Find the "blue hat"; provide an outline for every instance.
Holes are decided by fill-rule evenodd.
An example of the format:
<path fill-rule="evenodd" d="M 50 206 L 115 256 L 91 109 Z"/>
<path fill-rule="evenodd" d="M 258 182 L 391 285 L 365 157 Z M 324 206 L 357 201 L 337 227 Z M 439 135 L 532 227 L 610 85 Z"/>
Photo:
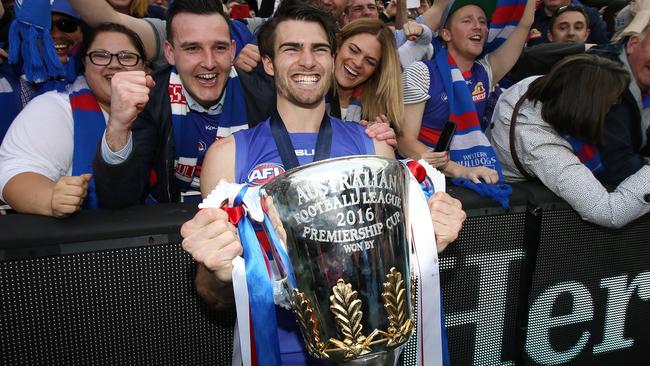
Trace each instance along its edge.
<path fill-rule="evenodd" d="M 52 4 L 51 11 L 51 12 L 56 13 L 60 13 L 74 18 L 80 21 L 80 17 L 74 10 L 67 0 L 54 0 Z"/>
<path fill-rule="evenodd" d="M 29 82 L 41 82 L 64 75 L 64 71 L 56 53 L 50 33 L 51 25 L 51 5 L 49 0 L 20 0 L 15 2 L 16 15 L 9 32 L 10 42 L 8 62 L 14 64 L 22 63 L 22 70 Z"/>

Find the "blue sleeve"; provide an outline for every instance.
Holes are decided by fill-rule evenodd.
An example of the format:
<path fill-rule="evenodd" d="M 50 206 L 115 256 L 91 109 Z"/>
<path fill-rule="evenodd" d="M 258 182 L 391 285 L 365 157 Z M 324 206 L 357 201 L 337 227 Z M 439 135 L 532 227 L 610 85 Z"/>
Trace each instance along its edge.
<path fill-rule="evenodd" d="M 253 40 L 253 36 L 246 25 L 239 21 L 235 20 L 231 21 L 232 31 L 231 35 L 236 44 L 236 52 L 235 57 L 237 57 L 242 48 L 247 44 L 251 43 Z"/>
<path fill-rule="evenodd" d="M 590 35 L 589 35 L 587 43 L 604 44 L 609 43 L 609 39 L 607 31 L 607 26 L 604 20 L 600 17 L 600 13 L 596 9 L 589 7 L 584 7 L 589 17 Z"/>

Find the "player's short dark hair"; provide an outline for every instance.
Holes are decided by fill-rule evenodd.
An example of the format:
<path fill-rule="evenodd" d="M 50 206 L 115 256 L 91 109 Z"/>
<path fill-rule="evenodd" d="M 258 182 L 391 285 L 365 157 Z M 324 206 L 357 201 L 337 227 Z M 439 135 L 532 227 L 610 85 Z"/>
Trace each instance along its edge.
<path fill-rule="evenodd" d="M 258 43 L 261 56 L 267 56 L 273 59 L 274 57 L 275 35 L 277 27 L 281 22 L 293 20 L 318 23 L 323 28 L 327 35 L 332 54 L 336 52 L 336 38 L 335 34 L 336 26 L 336 21 L 328 11 L 323 7 L 314 5 L 307 2 L 285 0 L 276 12 L 273 18 L 265 23 L 261 28 L 258 35 Z"/>

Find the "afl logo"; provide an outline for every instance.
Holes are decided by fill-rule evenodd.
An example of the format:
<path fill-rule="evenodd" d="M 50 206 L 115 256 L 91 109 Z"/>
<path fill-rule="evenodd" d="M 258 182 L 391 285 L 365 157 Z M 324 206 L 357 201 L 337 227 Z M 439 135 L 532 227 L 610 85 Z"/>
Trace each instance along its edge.
<path fill-rule="evenodd" d="M 203 152 L 206 151 L 207 147 L 206 143 L 204 141 L 200 140 L 198 142 L 198 150 L 199 152 Z"/>
<path fill-rule="evenodd" d="M 282 165 L 274 163 L 262 163 L 257 165 L 249 172 L 247 181 L 248 180 L 249 184 L 256 186 L 265 184 L 271 180 L 275 177 L 284 173 L 285 171 Z"/>

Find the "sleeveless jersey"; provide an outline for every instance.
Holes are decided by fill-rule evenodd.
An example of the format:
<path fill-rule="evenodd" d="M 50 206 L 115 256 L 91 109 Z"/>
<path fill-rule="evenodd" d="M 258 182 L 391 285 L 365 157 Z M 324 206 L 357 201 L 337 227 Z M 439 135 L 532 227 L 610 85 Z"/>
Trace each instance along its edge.
<path fill-rule="evenodd" d="M 240 131 L 234 134 L 236 145 L 236 154 L 235 177 L 238 183 L 247 183 L 251 185 L 262 185 L 285 171 L 271 132 L 269 119 L 254 128 Z M 365 133 L 365 127 L 356 123 L 343 121 L 337 118 L 330 116 L 332 128 L 332 144 L 330 154 L 330 158 L 357 155 L 375 155 L 373 141 Z M 295 150 L 300 166 L 313 162 L 317 133 L 290 133 L 290 138 Z"/>
<path fill-rule="evenodd" d="M 238 183 L 247 183 L 255 186 L 264 184 L 285 171 L 270 128 L 269 119 L 251 129 L 239 131 L 233 134 L 236 144 L 236 157 L 235 176 Z M 373 140 L 365 134 L 365 126 L 352 122 L 346 122 L 330 116 L 332 131 L 332 144 L 330 152 L 330 158 L 357 155 L 375 155 Z M 294 316 L 291 311 L 276 306 L 282 365 L 330 365 L 309 358 L 301 340 Z M 313 162 L 317 133 L 290 133 L 290 138 L 295 150 L 300 166 Z"/>
<path fill-rule="evenodd" d="M 428 93 L 430 97 L 426 102 L 420 131 L 418 140 L 430 147 L 435 147 L 444 124 L 449 120 L 450 110 L 443 82 L 434 59 L 423 62 L 428 68 L 430 78 L 429 89 Z M 475 105 L 479 121 L 483 121 L 483 119 L 487 104 L 487 98 L 490 86 L 489 76 L 487 71 L 480 63 L 475 62 L 472 69 L 463 74 Z"/>

